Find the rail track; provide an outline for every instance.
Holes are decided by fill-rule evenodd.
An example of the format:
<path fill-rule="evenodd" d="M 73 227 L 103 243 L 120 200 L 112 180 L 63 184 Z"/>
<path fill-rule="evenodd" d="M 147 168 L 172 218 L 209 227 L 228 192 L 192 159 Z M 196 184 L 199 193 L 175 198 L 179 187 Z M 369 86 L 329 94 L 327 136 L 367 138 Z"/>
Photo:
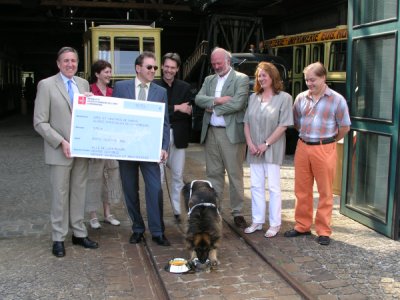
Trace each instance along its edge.
<path fill-rule="evenodd" d="M 153 293 L 157 299 L 201 299 L 207 295 L 216 299 L 271 299 L 278 299 L 283 296 L 293 296 L 294 298 L 312 300 L 317 299 L 316 295 L 304 284 L 292 276 L 283 266 L 266 255 L 248 235 L 244 233 L 229 221 L 229 216 L 223 215 L 223 236 L 222 247 L 219 252 L 220 265 L 214 270 L 196 272 L 195 274 L 173 274 L 165 271 L 164 267 L 168 261 L 168 257 L 181 257 L 188 258 L 189 254 L 184 248 L 184 236 L 183 225 L 175 225 L 167 224 L 166 234 L 172 243 L 171 247 L 160 247 L 151 242 L 146 242 L 140 245 L 142 255 L 142 259 L 146 260 L 145 264 L 152 273 L 148 276 L 153 289 Z M 255 272 L 245 266 L 247 262 L 254 262 L 260 273 Z M 272 294 L 269 285 L 275 286 Z M 234 294 L 235 290 L 237 297 L 232 298 Z M 251 274 L 245 275 L 249 270 Z M 259 283 L 256 278 L 260 278 Z M 236 248 L 240 249 L 237 253 Z M 260 235 L 264 233 L 260 231 Z"/>

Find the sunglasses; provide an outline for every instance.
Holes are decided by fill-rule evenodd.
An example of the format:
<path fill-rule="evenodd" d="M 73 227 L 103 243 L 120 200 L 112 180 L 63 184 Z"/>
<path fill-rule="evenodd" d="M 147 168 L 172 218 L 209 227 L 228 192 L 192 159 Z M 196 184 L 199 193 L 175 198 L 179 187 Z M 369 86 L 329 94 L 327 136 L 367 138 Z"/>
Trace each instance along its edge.
<path fill-rule="evenodd" d="M 144 67 L 148 70 L 154 69 L 154 71 L 157 71 L 158 70 L 158 66 L 148 65 Z"/>

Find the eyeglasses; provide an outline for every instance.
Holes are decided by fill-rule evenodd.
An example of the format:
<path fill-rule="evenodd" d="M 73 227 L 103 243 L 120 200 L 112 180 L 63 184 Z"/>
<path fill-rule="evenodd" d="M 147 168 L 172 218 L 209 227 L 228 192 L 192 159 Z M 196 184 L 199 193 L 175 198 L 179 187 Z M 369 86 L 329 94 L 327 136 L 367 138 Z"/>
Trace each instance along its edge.
<path fill-rule="evenodd" d="M 158 70 L 158 66 L 148 65 L 144 67 L 148 70 L 154 69 L 154 71 L 157 71 Z"/>

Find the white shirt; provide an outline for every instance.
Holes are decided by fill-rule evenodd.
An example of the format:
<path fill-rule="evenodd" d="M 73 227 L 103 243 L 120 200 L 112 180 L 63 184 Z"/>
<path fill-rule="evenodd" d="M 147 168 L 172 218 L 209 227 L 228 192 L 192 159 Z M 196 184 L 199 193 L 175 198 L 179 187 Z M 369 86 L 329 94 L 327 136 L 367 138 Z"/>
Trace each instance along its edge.
<path fill-rule="evenodd" d="M 137 100 L 139 97 L 140 86 L 142 83 L 139 79 L 138 80 L 136 76 L 135 81 L 135 99 Z M 150 81 L 149 83 L 145 83 L 147 87 L 145 90 L 146 96 L 146 100 L 147 102 L 149 88 L 150 84 Z"/>
<path fill-rule="evenodd" d="M 232 68 L 230 68 L 229 72 L 223 76 L 218 76 L 218 80 L 215 92 L 215 98 L 221 97 L 221 95 L 222 89 L 225 83 L 227 78 L 232 70 Z M 210 123 L 213 126 L 219 126 L 226 127 L 226 124 L 223 116 L 217 116 L 214 110 L 211 116 Z"/>

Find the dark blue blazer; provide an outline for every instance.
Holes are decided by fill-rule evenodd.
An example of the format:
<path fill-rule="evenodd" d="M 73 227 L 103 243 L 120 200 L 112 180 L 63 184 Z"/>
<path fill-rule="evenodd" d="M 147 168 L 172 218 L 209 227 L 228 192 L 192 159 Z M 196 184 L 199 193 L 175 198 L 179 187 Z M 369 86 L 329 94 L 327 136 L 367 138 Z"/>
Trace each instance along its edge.
<path fill-rule="evenodd" d="M 164 103 L 165 105 L 164 123 L 163 130 L 162 149 L 167 151 L 169 146 L 170 136 L 170 128 L 168 112 L 168 104 L 167 93 L 166 89 L 152 82 L 151 82 L 148 94 L 147 101 L 157 102 Z M 114 97 L 130 99 L 135 99 L 135 80 L 125 80 L 116 82 L 114 87 L 112 96 Z"/>

